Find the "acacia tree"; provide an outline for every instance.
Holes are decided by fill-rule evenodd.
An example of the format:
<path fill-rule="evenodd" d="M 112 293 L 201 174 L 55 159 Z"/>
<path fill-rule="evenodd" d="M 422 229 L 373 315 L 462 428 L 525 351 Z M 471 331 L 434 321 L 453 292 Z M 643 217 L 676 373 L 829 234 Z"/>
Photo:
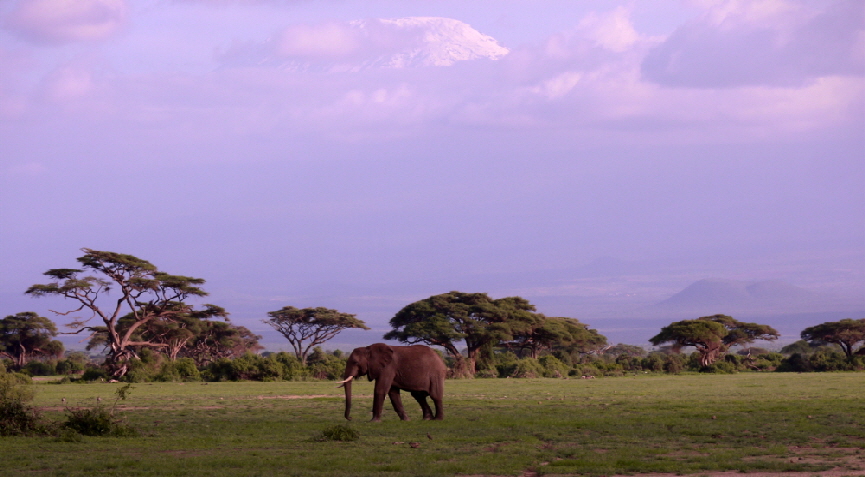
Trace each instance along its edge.
<path fill-rule="evenodd" d="M 162 348 L 168 345 L 141 338 L 140 329 L 153 321 L 172 322 L 194 311 L 193 307 L 185 303 L 186 299 L 208 295 L 199 286 L 206 282 L 202 279 L 164 273 L 148 261 L 129 255 L 106 251 L 98 251 L 83 248 L 84 255 L 76 259 L 84 269 L 51 269 L 43 274 L 55 280 L 47 284 L 37 284 L 28 288 L 26 293 L 36 297 L 49 296 L 60 296 L 76 301 L 81 305 L 76 309 L 64 312 L 54 312 L 60 315 L 66 315 L 88 309 L 92 316 L 82 319 L 78 319 L 67 325 L 80 331 L 105 332 L 108 351 L 105 363 L 111 376 L 120 377 L 128 372 L 128 360 L 137 356 L 136 347 Z M 129 312 L 131 319 L 129 326 L 119 327 L 119 320 Z M 88 324 L 95 317 L 103 323 L 96 325 Z M 111 292 L 117 293 L 113 298 L 105 297 Z M 97 275 L 84 275 L 85 270 Z"/>
<path fill-rule="evenodd" d="M 268 312 L 270 318 L 262 321 L 281 333 L 291 344 L 297 357 L 305 367 L 307 363 L 307 357 L 314 348 L 332 339 L 345 329 L 354 328 L 369 330 L 363 321 L 356 318 L 356 315 L 341 312 L 323 307 L 298 309 L 292 306 L 286 306 L 279 310 Z"/>
<path fill-rule="evenodd" d="M 583 353 L 587 353 L 598 349 L 607 344 L 607 338 L 576 319 L 565 317 L 546 317 L 538 315 L 541 319 L 523 331 L 515 332 L 512 340 L 501 343 L 505 348 L 516 351 L 520 358 L 527 350 L 531 358 L 537 358 L 542 351 L 556 349 L 570 349 Z"/>
<path fill-rule="evenodd" d="M 137 343 L 150 343 L 150 345 L 138 344 L 136 348 L 150 347 L 163 351 L 172 360 L 177 359 L 182 351 L 190 346 L 199 338 L 206 341 L 206 337 L 202 336 L 209 327 L 210 320 L 214 318 L 221 318 L 228 322 L 228 314 L 223 308 L 213 305 L 204 305 L 203 309 L 176 314 L 171 320 L 151 320 L 138 327 L 130 338 Z M 86 350 L 109 347 L 109 335 L 107 327 L 94 325 L 91 329 L 92 334 Z M 122 335 L 137 322 L 133 313 L 128 313 L 117 321 L 118 332 Z"/>
<path fill-rule="evenodd" d="M 5 356 L 12 359 L 16 369 L 21 369 L 26 363 L 29 356 L 51 356 L 62 355 L 64 347 L 60 341 L 51 339 L 58 334 L 55 324 L 49 319 L 41 316 L 34 312 L 21 312 L 8 316 L 0 320 L 0 356 Z"/>
<path fill-rule="evenodd" d="M 690 346 L 695 347 L 700 354 L 700 362 L 703 367 L 708 366 L 715 362 L 729 347 L 759 340 L 765 340 L 769 341 L 777 339 L 780 335 L 775 329 L 767 325 L 761 325 L 756 323 L 740 322 L 729 316 L 720 314 L 691 320 L 685 320 L 673 323 L 663 328 L 660 333 L 649 340 L 655 347 L 664 343 L 672 343 L 674 352 L 679 352 L 682 347 Z"/>
<path fill-rule="evenodd" d="M 422 343 L 442 347 L 455 359 L 455 375 L 474 376 L 478 352 L 489 343 L 498 344 L 503 341 L 512 340 L 515 334 L 526 332 L 543 318 L 535 312 L 535 307 L 522 297 L 490 298 L 486 293 L 464 293 L 452 291 L 415 302 L 403 308 L 390 321 L 392 330 L 383 336 L 387 340 L 396 340 L 408 344 Z M 468 357 L 463 357 L 457 346 L 460 341 L 465 341 Z"/>
<path fill-rule="evenodd" d="M 234 325 L 228 322 L 212 321 L 202 321 L 197 333 L 179 353 L 177 357 L 185 357 L 192 358 L 198 367 L 202 367 L 220 358 L 232 358 L 240 356 L 248 352 L 254 353 L 263 349 L 258 343 L 262 336 L 254 334 L 246 327 Z"/>
<path fill-rule="evenodd" d="M 848 318 L 835 322 L 827 322 L 811 327 L 807 328 L 801 332 L 801 338 L 814 344 L 831 343 L 840 345 L 844 351 L 848 359 L 852 358 L 854 354 L 865 354 L 865 344 L 857 351 L 853 351 L 858 343 L 865 342 L 865 318 L 856 320 Z"/>

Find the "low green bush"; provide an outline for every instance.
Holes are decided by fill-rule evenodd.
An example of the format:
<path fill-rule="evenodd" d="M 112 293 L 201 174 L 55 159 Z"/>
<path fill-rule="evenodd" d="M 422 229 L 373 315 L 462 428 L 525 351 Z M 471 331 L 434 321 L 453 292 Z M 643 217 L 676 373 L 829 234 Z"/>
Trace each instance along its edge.
<path fill-rule="evenodd" d="M 324 442 L 322 441 L 337 441 L 346 442 L 357 441 L 360 437 L 360 432 L 347 425 L 341 424 L 333 426 L 327 428 L 322 431 L 321 435 L 313 440 Z"/>
<path fill-rule="evenodd" d="M 44 431 L 44 427 L 41 423 L 39 411 L 29 404 L 35 396 L 31 380 L 28 376 L 18 373 L 8 373 L 4 371 L 0 376 L 0 435 L 4 436 L 15 435 L 25 435 Z"/>

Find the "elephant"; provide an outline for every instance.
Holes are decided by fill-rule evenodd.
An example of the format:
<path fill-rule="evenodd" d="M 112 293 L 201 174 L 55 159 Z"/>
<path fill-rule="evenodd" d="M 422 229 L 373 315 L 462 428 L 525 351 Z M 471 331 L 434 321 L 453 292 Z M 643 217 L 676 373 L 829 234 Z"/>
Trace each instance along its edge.
<path fill-rule="evenodd" d="M 340 387 L 345 387 L 345 419 L 351 420 L 352 380 L 358 377 L 367 376 L 369 381 L 375 381 L 372 415 L 371 421 L 378 422 L 381 418 L 385 395 L 389 397 L 394 408 L 401 420 L 409 420 L 405 413 L 400 394 L 401 390 L 409 391 L 422 408 L 424 420 L 442 420 L 444 416 L 443 405 L 444 382 L 446 373 L 446 367 L 440 355 L 430 348 L 422 345 L 404 346 L 391 346 L 381 343 L 354 349 L 348 359 Z M 428 395 L 435 405 L 435 415 L 426 401 Z"/>

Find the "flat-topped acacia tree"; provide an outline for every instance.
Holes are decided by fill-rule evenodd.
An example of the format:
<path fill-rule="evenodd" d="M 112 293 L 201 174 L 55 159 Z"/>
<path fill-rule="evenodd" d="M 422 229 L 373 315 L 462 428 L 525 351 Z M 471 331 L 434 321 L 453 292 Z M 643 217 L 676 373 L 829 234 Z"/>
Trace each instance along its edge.
<path fill-rule="evenodd" d="M 727 315 L 718 314 L 710 316 L 702 317 L 695 320 L 686 320 L 675 322 L 663 328 L 660 333 L 649 340 L 655 346 L 671 342 L 675 351 L 687 346 L 695 347 L 700 354 L 700 362 L 703 367 L 713 364 L 730 347 L 752 342 L 756 340 L 775 340 L 781 335 L 771 326 L 747 322 L 740 322 Z"/>
<path fill-rule="evenodd" d="M 490 344 L 496 345 L 503 341 L 513 340 L 516 334 L 525 333 L 542 320 L 543 316 L 535 313 L 535 307 L 527 300 L 518 296 L 493 299 L 485 293 L 465 293 L 453 291 L 417 301 L 404 307 L 390 320 L 391 330 L 383 336 L 387 340 L 395 340 L 408 344 L 424 344 L 443 347 L 455 361 L 454 372 L 456 376 L 474 376 L 477 359 L 481 350 Z M 461 341 L 466 343 L 467 356 L 463 356 L 457 347 Z"/>
<path fill-rule="evenodd" d="M 846 318 L 836 322 L 827 322 L 811 327 L 807 328 L 800 333 L 803 340 L 807 340 L 813 344 L 828 343 L 833 343 L 841 346 L 848 360 L 852 358 L 854 354 L 865 354 L 865 345 L 861 346 L 857 352 L 855 349 L 856 345 L 861 342 L 865 342 L 865 318 L 856 320 L 850 318 Z"/>
<path fill-rule="evenodd" d="M 0 357 L 4 356 L 12 359 L 15 367 L 19 370 L 24 367 L 30 356 L 62 356 L 64 349 L 62 342 L 51 339 L 57 335 L 56 325 L 49 319 L 41 316 L 34 312 L 20 312 L 0 319 Z"/>
<path fill-rule="evenodd" d="M 362 320 L 356 318 L 356 315 L 322 307 L 298 309 L 292 306 L 286 306 L 279 310 L 268 312 L 270 318 L 263 321 L 281 333 L 291 344 L 298 359 L 305 365 L 309 354 L 314 348 L 328 341 L 344 330 L 350 328 L 369 329 Z"/>
<path fill-rule="evenodd" d="M 59 296 L 79 302 L 77 309 L 63 312 L 54 311 L 59 315 L 67 315 L 84 310 L 91 312 L 91 317 L 76 320 L 66 325 L 80 332 L 87 331 L 94 333 L 104 332 L 108 351 L 105 363 L 111 376 L 120 378 L 127 373 L 129 360 L 137 356 L 136 347 L 165 348 L 167 344 L 141 339 L 140 329 L 155 321 L 173 322 L 181 317 L 197 314 L 202 318 L 226 315 L 222 308 L 206 305 L 205 311 L 196 311 L 193 306 L 185 303 L 186 299 L 208 295 L 199 286 L 206 282 L 202 279 L 164 273 L 148 261 L 129 255 L 106 251 L 99 251 L 83 248 L 84 255 L 77 258 L 83 269 L 51 269 L 43 274 L 55 280 L 46 284 L 36 284 L 28 288 L 26 293 L 35 297 L 50 296 Z M 97 316 L 101 323 L 94 325 L 88 323 Z M 120 327 L 120 318 L 129 319 Z M 90 271 L 95 275 L 84 275 Z"/>

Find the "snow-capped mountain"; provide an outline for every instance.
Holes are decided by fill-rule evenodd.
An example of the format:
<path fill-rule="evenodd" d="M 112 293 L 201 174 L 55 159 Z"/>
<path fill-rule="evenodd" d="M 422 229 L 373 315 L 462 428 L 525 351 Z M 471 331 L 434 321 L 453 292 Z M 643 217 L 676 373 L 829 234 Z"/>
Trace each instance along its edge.
<path fill-rule="evenodd" d="M 497 60 L 508 54 L 509 50 L 501 45 L 493 38 L 479 32 L 467 24 L 455 19 L 435 17 L 411 17 L 407 18 L 357 20 L 349 22 L 313 26 L 297 25 L 289 27 L 264 44 L 236 46 L 221 56 L 224 66 L 269 66 L 292 71 L 352 72 L 375 68 L 400 68 L 449 66 L 461 61 L 482 60 Z"/>
<path fill-rule="evenodd" d="M 413 41 L 400 47 L 398 51 L 380 58 L 378 62 L 381 66 L 396 67 L 429 66 L 449 66 L 458 61 L 485 59 L 497 60 L 509 53 L 508 49 L 499 45 L 495 39 L 479 32 L 467 24 L 454 19 L 431 17 L 412 17 L 396 19 L 383 19 L 371 21 L 407 33 L 413 33 L 418 37 Z M 370 21 L 360 21 L 355 23 L 359 29 L 368 29 Z"/>

